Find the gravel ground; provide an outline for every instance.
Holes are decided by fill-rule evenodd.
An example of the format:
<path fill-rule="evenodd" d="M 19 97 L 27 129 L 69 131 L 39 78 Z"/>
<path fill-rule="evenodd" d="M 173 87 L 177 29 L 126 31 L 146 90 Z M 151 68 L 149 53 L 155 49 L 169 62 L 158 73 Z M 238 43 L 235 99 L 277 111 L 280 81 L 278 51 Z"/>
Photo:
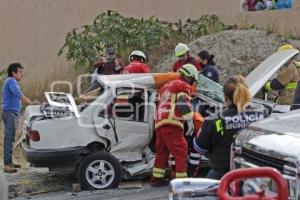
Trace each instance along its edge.
<path fill-rule="evenodd" d="M 14 199 L 16 200 L 26 199 L 39 200 L 54 200 L 77 199 L 85 199 L 94 200 L 98 199 L 113 200 L 164 200 L 168 199 L 168 187 L 164 187 L 156 188 L 151 187 L 148 182 L 144 182 L 142 188 L 138 189 L 119 189 L 107 190 L 87 191 L 83 191 L 78 193 L 64 192 L 53 192 L 44 194 L 40 194 L 32 196 L 25 196 Z"/>
<path fill-rule="evenodd" d="M 155 188 L 151 187 L 148 180 L 146 179 L 142 181 L 136 180 L 122 182 L 119 189 L 104 190 L 84 191 L 77 193 L 72 193 L 72 184 L 78 181 L 70 175 L 62 174 L 56 174 L 51 172 L 46 168 L 25 168 L 14 174 L 6 174 L 9 185 L 9 198 L 12 199 L 78 199 L 93 199 L 126 200 L 139 199 L 144 200 L 157 199 L 167 199 L 168 193 L 167 187 Z"/>

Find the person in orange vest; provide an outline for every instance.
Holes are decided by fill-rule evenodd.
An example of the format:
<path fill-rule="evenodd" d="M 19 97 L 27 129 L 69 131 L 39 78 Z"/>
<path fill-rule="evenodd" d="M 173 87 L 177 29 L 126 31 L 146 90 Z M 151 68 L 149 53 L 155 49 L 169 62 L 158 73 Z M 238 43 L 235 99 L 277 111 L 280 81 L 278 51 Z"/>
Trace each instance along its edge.
<path fill-rule="evenodd" d="M 197 59 L 190 55 L 190 50 L 188 46 L 186 44 L 182 43 L 178 43 L 176 47 L 175 48 L 175 56 L 179 58 L 177 60 L 173 65 L 172 71 L 175 72 L 176 72 L 185 64 L 193 64 L 197 69 L 199 72 L 201 69 L 201 65 L 200 60 Z"/>
<path fill-rule="evenodd" d="M 149 73 L 150 71 L 149 67 L 146 63 L 148 62 L 148 60 L 146 56 L 142 51 L 136 50 L 132 52 L 129 57 L 129 61 L 130 63 L 123 69 L 122 74 L 139 73 Z"/>
<path fill-rule="evenodd" d="M 155 161 L 150 182 L 153 187 L 166 184 L 168 182 L 164 179 L 165 173 L 165 165 L 170 153 L 175 157 L 176 165 L 176 178 L 182 178 L 187 177 L 187 169 L 188 145 L 184 136 L 184 121 L 187 125 L 186 135 L 190 135 L 193 133 L 194 127 L 192 115 L 192 106 L 190 102 L 191 86 L 194 82 L 198 80 L 198 71 L 194 65 L 190 64 L 184 65 L 178 70 L 180 77 L 164 85 L 160 90 L 160 99 L 158 104 L 155 124 L 156 136 L 156 141 L 155 148 L 156 154 Z"/>

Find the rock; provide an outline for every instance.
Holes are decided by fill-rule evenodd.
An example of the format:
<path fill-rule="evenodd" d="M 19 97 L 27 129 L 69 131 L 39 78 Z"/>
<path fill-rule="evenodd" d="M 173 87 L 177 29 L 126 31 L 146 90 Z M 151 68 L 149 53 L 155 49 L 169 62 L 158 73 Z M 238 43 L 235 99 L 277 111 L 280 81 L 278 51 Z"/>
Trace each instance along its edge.
<path fill-rule="evenodd" d="M 25 193 L 31 193 L 32 191 L 32 189 L 27 187 L 25 187 L 24 190 Z"/>
<path fill-rule="evenodd" d="M 238 74 L 247 75 L 252 70 L 261 62 L 276 51 L 282 44 L 291 43 L 300 49 L 300 41 L 290 40 L 286 40 L 279 35 L 274 33 L 270 34 L 266 32 L 258 30 L 229 30 L 231 31 L 226 31 L 215 34 L 202 37 L 188 44 L 191 49 L 191 53 L 195 55 L 202 50 L 208 50 L 210 53 L 215 55 L 215 60 L 221 76 L 220 78 L 222 83 L 229 75 Z M 156 68 L 157 72 L 170 71 L 172 65 L 176 59 L 175 55 L 164 56 L 162 63 L 161 61 Z"/>
<path fill-rule="evenodd" d="M 82 191 L 81 190 L 81 185 L 78 183 L 73 183 L 72 186 L 72 192 L 75 193 Z"/>

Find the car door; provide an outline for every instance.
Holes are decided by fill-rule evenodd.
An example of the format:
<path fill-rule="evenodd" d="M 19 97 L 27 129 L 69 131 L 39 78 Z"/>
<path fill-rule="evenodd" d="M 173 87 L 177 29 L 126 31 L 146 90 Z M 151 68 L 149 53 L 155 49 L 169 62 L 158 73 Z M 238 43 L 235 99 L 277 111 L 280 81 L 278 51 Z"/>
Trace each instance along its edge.
<path fill-rule="evenodd" d="M 107 108 L 100 111 L 97 117 L 98 118 L 93 120 L 96 124 L 97 133 L 109 139 L 112 145 L 111 148 L 111 152 L 124 150 L 128 151 L 140 149 L 148 145 L 149 139 L 150 130 L 148 110 L 148 95 L 147 88 L 139 85 L 131 84 L 127 86 L 116 87 L 115 92 L 115 97 L 107 107 Z"/>

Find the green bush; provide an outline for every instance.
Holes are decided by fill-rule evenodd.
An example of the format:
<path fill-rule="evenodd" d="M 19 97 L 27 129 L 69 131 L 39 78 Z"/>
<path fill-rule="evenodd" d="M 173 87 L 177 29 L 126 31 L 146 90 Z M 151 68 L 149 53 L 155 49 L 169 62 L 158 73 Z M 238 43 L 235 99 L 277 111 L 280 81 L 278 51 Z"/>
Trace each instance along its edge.
<path fill-rule="evenodd" d="M 96 61 L 99 55 L 104 53 L 106 48 L 110 46 L 116 47 L 121 58 L 126 59 L 130 52 L 135 49 L 139 49 L 148 54 L 154 49 L 162 51 L 167 42 L 171 42 L 174 46 L 178 41 L 188 42 L 200 36 L 215 33 L 227 29 L 227 28 L 216 15 L 208 16 L 203 16 L 196 20 L 192 20 L 188 19 L 183 25 L 180 20 L 178 23 L 172 23 L 161 21 L 152 17 L 148 19 L 140 19 L 129 17 L 124 17 L 117 12 L 113 11 L 108 11 L 108 12 L 98 15 L 94 20 L 93 24 L 74 29 L 67 34 L 65 43 L 58 53 L 60 55 L 65 51 L 66 58 L 75 62 L 75 66 L 80 67 L 89 67 L 92 63 Z M 174 49 L 170 49 L 170 52 Z"/>

